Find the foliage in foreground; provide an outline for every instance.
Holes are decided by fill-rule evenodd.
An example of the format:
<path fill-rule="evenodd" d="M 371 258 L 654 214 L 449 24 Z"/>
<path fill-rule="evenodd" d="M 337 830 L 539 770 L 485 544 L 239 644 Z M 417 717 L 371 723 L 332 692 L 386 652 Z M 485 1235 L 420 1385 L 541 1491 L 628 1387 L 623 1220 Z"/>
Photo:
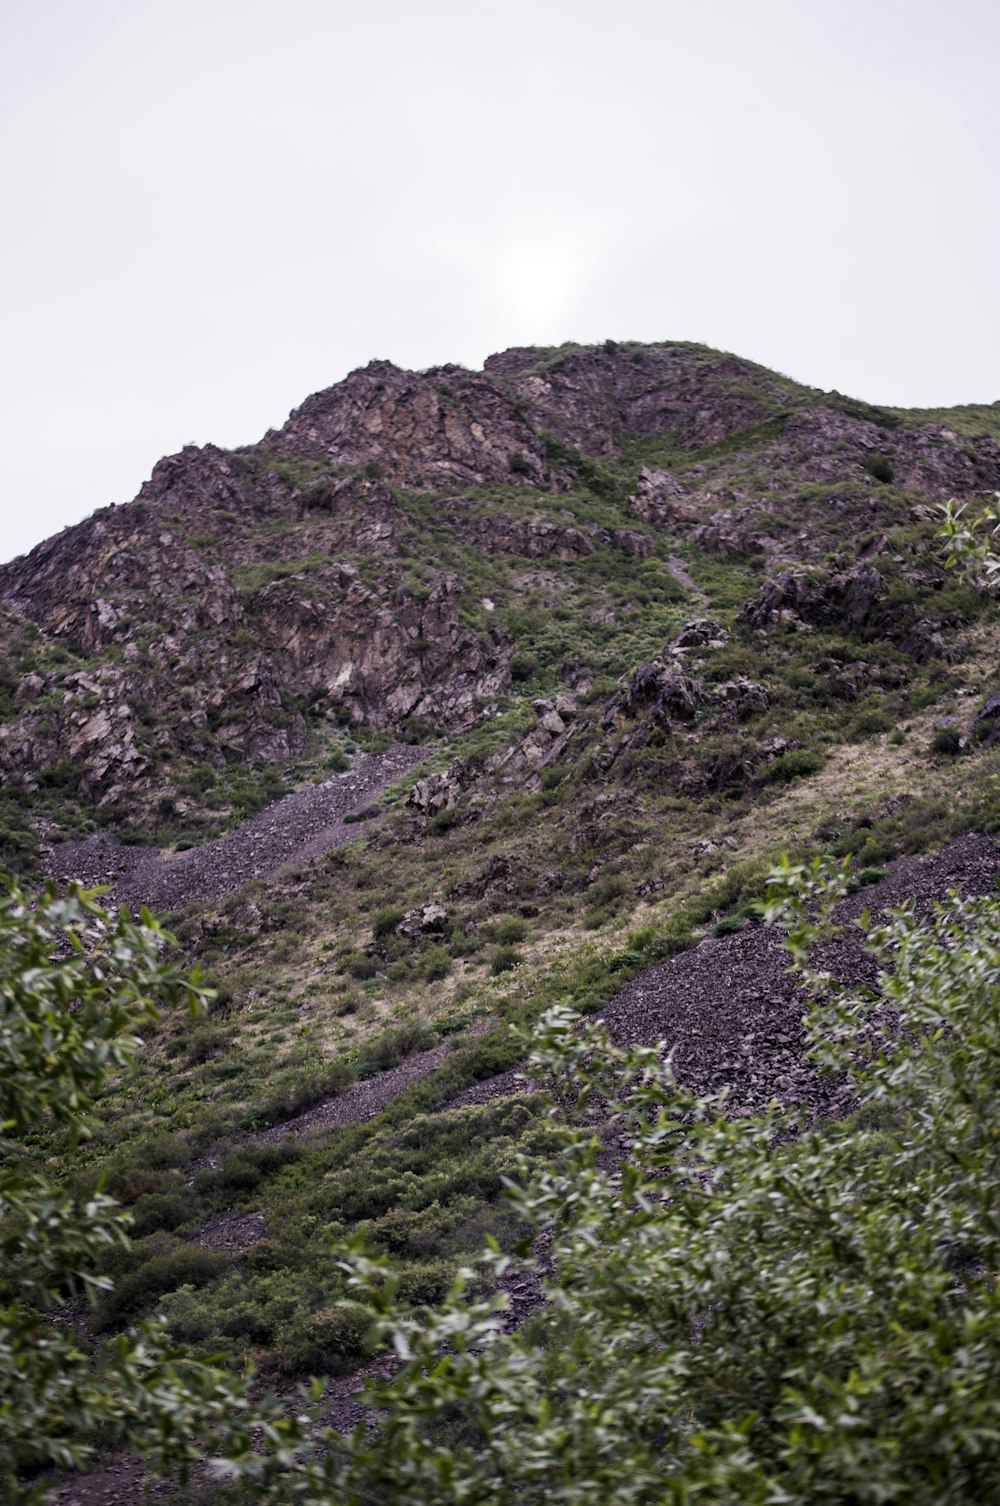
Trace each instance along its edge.
<path fill-rule="evenodd" d="M 145 911 L 140 924 L 106 915 L 90 895 L 74 887 L 63 900 L 50 889 L 35 902 L 13 888 L 0 897 L 0 1310 L 0 1495 L 11 1506 L 41 1498 L 40 1472 L 53 1465 L 65 1469 L 87 1465 L 101 1448 L 123 1441 L 161 1469 L 181 1472 L 208 1451 L 239 1459 L 250 1454 L 252 1426 L 262 1427 L 277 1449 L 298 1423 L 284 1421 L 271 1403 L 248 1408 L 244 1387 L 216 1365 L 194 1360 L 170 1342 L 161 1325 L 150 1322 L 94 1360 L 70 1330 L 50 1319 L 52 1311 L 84 1288 L 93 1293 L 110 1284 L 93 1274 L 96 1258 L 127 1234 L 115 1202 L 99 1191 L 81 1205 L 26 1168 L 22 1142 L 25 1133 L 45 1122 L 63 1125 L 72 1140 L 86 1131 L 91 1104 L 112 1075 L 128 1067 L 139 1045 L 135 1027 L 157 1017 L 158 1007 L 185 999 L 197 1010 L 204 996 L 196 978 L 188 980 L 159 957 L 166 937 Z"/>
<path fill-rule="evenodd" d="M 507 1503 L 789 1503 L 961 1502 L 994 1499 L 1000 1471 L 1000 1304 L 994 1275 L 1000 1265 L 1000 902 L 951 899 L 923 923 L 904 912 L 869 930 L 867 943 L 881 970 L 877 999 L 842 995 L 806 962 L 844 885 L 844 872 L 788 867 L 771 893 L 770 915 L 788 922 L 790 950 L 814 991 L 808 1026 L 816 1066 L 851 1079 L 860 1109 L 852 1121 L 819 1130 L 775 1112 L 758 1121 L 728 1121 L 721 1099 L 696 1099 L 678 1087 L 655 1048 L 622 1055 L 593 1027 L 582 1034 L 569 1013 L 551 1012 L 539 1037 L 534 1064 L 554 1081 L 558 1098 L 576 1098 L 578 1120 L 558 1166 L 511 1195 L 551 1263 L 545 1308 L 519 1332 L 505 1336 L 491 1303 L 469 1304 L 458 1290 L 444 1309 L 420 1321 L 397 1314 L 384 1269 L 357 1258 L 355 1271 L 403 1363 L 392 1381 L 374 1388 L 385 1419 L 380 1433 L 316 1467 L 331 1485 L 325 1499 L 354 1502 Z M 587 1123 L 592 1104 L 612 1104 L 611 1129 L 598 1139 Z M 601 1142 L 623 1147 L 617 1169 L 608 1169 Z"/>
<path fill-rule="evenodd" d="M 809 965 L 846 883 L 846 870 L 784 866 L 772 891 L 768 917 L 785 921 L 789 949 L 814 997 L 807 1024 L 817 1067 L 851 1079 L 860 1110 L 851 1121 L 818 1129 L 776 1110 L 758 1121 L 726 1120 L 722 1098 L 697 1099 L 679 1087 L 655 1047 L 623 1055 L 566 1009 L 550 1011 L 536 1037 L 533 1067 L 551 1084 L 553 1130 L 565 1139 L 559 1162 L 509 1193 L 531 1232 L 514 1262 L 493 1248 L 483 1261 L 498 1276 L 524 1260 L 541 1274 L 547 1302 L 516 1333 L 503 1330 L 502 1299 L 470 1300 L 468 1272 L 442 1307 L 415 1315 L 402 1309 L 389 1268 L 357 1251 L 344 1261 L 358 1300 L 399 1360 L 394 1376 L 370 1386 L 377 1427 L 308 1439 L 302 1419 L 248 1400 L 238 1383 L 170 1348 L 156 1326 L 122 1342 L 109 1365 L 94 1367 L 71 1338 L 38 1314 L 89 1274 L 92 1253 L 123 1229 L 104 1198 L 78 1210 L 18 1168 L 17 1134 L 44 1114 L 77 1128 L 108 1073 L 128 1064 L 134 1023 L 185 985 L 157 960 L 157 928 L 106 919 L 87 896 L 46 897 L 32 910 L 18 894 L 0 904 L 4 1301 L 0 1322 L 0 1460 L 9 1501 L 32 1499 L 32 1470 L 86 1462 L 95 1439 L 123 1439 L 168 1469 L 209 1452 L 245 1499 L 351 1506 L 500 1506 L 510 1501 L 635 1506 L 696 1502 L 757 1506 L 993 1500 L 1000 1469 L 1000 1162 L 999 902 L 952 899 L 922 922 L 904 912 L 869 930 L 868 945 L 882 972 L 873 997 L 843 995 Z"/>

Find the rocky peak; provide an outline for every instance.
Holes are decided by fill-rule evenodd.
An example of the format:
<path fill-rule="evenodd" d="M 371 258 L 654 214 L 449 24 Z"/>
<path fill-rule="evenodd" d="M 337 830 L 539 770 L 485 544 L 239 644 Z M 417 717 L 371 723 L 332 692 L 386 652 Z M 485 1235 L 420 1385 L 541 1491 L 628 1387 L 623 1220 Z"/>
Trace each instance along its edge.
<path fill-rule="evenodd" d="M 923 549 L 934 500 L 1000 489 L 1000 450 L 992 435 L 888 413 L 832 394 L 818 394 L 736 357 L 691 344 L 605 345 L 510 349 L 490 358 L 480 373 L 450 364 L 415 373 L 378 360 L 304 401 L 281 428 L 237 452 L 192 445 L 158 462 L 133 504 L 105 509 L 0 570 L 0 636 L 10 666 L 0 674 L 0 771 L 32 782 L 55 769 L 98 809 L 156 810 L 185 781 L 243 765 L 296 761 L 335 725 L 454 737 L 507 704 L 513 687 L 587 686 L 611 667 L 623 688 L 606 709 L 606 729 L 640 717 L 668 731 L 698 726 L 716 704 L 736 723 L 759 714 L 767 698 L 756 682 L 734 673 L 711 695 L 682 669 L 684 657 L 716 653 L 730 633 L 847 631 L 869 642 L 884 636 L 918 664 L 943 655 L 947 613 L 911 598 L 941 586 L 941 578 L 896 551 Z M 553 732 L 558 707 L 522 737 L 502 778 L 539 777 L 572 731 Z M 741 597 L 712 598 L 689 571 L 698 562 L 759 576 Z"/>
<path fill-rule="evenodd" d="M 544 479 L 545 465 L 540 440 L 511 397 L 483 375 L 450 366 L 423 373 L 404 371 L 387 362 L 373 362 L 338 384 L 310 398 L 291 414 L 283 428 L 268 435 L 265 442 L 276 454 L 320 458 L 333 463 L 377 467 L 380 474 L 397 483 L 422 486 Z"/>

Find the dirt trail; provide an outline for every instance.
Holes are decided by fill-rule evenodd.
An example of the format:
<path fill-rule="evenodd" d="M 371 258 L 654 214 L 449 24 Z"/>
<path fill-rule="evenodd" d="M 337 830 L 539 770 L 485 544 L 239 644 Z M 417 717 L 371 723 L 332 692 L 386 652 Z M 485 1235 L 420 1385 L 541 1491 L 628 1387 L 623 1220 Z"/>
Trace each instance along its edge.
<path fill-rule="evenodd" d="M 181 853 L 165 854 L 151 846 L 128 846 L 102 834 L 54 845 L 46 865 L 50 876 L 64 883 L 75 878 L 89 885 L 109 884 L 108 902 L 136 908 L 143 903 L 155 912 L 175 910 L 193 900 L 215 900 L 235 892 L 252 878 L 267 878 L 286 864 L 301 864 L 353 841 L 364 828 L 343 818 L 362 810 L 428 754 L 425 748 L 396 744 L 379 754 L 356 753 L 350 770 L 319 783 L 292 792 L 258 812 L 234 832 Z"/>

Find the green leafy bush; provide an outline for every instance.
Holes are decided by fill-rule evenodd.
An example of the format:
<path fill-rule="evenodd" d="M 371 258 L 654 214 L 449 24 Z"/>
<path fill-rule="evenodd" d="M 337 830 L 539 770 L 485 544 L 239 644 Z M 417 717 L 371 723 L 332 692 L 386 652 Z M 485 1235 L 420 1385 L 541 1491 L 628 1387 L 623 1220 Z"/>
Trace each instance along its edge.
<path fill-rule="evenodd" d="M 191 1216 L 192 1207 L 190 1198 L 176 1193 L 149 1193 L 141 1195 L 132 1206 L 133 1231 L 140 1237 L 159 1231 L 172 1231 L 186 1222 Z"/>
<path fill-rule="evenodd" d="M 894 469 L 891 461 L 887 456 L 878 454 L 866 457 L 863 468 L 876 480 L 884 484 L 891 483 L 894 478 Z"/>
<path fill-rule="evenodd" d="M 961 734 L 958 728 L 950 726 L 937 729 L 931 741 L 931 751 L 936 754 L 952 757 L 958 755 L 962 750 L 962 741 Z"/>
<path fill-rule="evenodd" d="M 791 749 L 764 766 L 760 775 L 762 782 L 785 784 L 816 772 L 824 766 L 825 757 L 817 751 L 806 749 Z"/>
<path fill-rule="evenodd" d="M 495 976 L 501 975 L 514 969 L 521 964 L 522 958 L 515 946 L 504 945 L 496 948 L 492 953 L 489 960 L 489 969 L 491 974 Z"/>
<path fill-rule="evenodd" d="M 726 1118 L 722 1098 L 696 1099 L 678 1085 L 654 1048 L 624 1053 L 565 1011 L 552 1011 L 540 1027 L 532 1063 L 564 1104 L 579 1104 L 579 1127 L 567 1129 L 559 1159 L 511 1195 L 526 1230 L 520 1260 L 542 1241 L 548 1302 L 515 1331 L 504 1331 L 496 1297 L 476 1301 L 458 1284 L 440 1311 L 418 1315 L 397 1310 L 383 1263 L 355 1253 L 350 1263 L 378 1330 L 403 1361 L 390 1380 L 375 1386 L 381 1428 L 316 1467 L 331 1495 L 449 1505 L 461 1497 L 489 1506 L 598 1500 L 611 1506 L 659 1506 L 698 1500 L 718 1506 L 816 1506 L 900 1500 L 918 1506 L 956 1506 L 993 1497 L 1000 1467 L 996 1401 L 1000 1364 L 1000 1228 L 995 1213 L 1000 1194 L 1000 1031 L 993 994 L 1000 963 L 1000 901 L 951 899 L 923 923 L 904 913 L 867 932 L 880 983 L 876 998 L 837 991 L 808 964 L 812 949 L 831 933 L 831 904 L 848 890 L 848 871 L 785 863 L 769 898 L 769 918 L 785 917 L 789 949 L 812 996 L 807 1026 L 814 1064 L 847 1078 L 862 1112 L 843 1122 L 815 1126 L 806 1115 L 776 1109 L 756 1121 Z M 611 1172 L 587 1114 L 595 1097 L 611 1109 L 610 1133 L 621 1152 Z M 483 1256 L 485 1270 L 511 1278 L 511 1262 L 495 1248 Z"/>
<path fill-rule="evenodd" d="M 155 1256 L 124 1276 L 103 1298 L 92 1321 L 93 1331 L 100 1333 L 134 1319 L 149 1311 L 164 1294 L 186 1285 L 198 1286 L 217 1279 L 227 1267 L 228 1257 L 215 1251 L 180 1244 L 172 1253 Z"/>
<path fill-rule="evenodd" d="M 511 657 L 510 664 L 511 679 L 517 682 L 524 682 L 532 679 L 538 674 L 540 666 L 537 656 L 529 653 L 516 653 Z"/>
<path fill-rule="evenodd" d="M 410 1055 L 428 1049 L 436 1043 L 436 1036 L 429 1026 L 421 1022 L 411 1022 L 383 1032 L 365 1043 L 359 1053 L 357 1070 L 359 1076 L 370 1075 L 372 1071 L 383 1071 L 392 1069 Z"/>
<path fill-rule="evenodd" d="M 271 1427 L 272 1447 L 260 1456 L 261 1478 L 273 1476 L 276 1448 L 301 1435 L 301 1426 L 265 1400 L 249 1402 L 242 1385 L 173 1345 L 162 1326 L 148 1322 L 141 1333 L 118 1340 L 108 1363 L 89 1354 L 51 1310 L 84 1289 L 102 1298 L 95 1327 L 138 1310 L 182 1281 L 213 1279 L 224 1263 L 210 1251 L 154 1257 L 120 1294 L 98 1269 L 108 1253 L 128 1247 L 127 1227 L 111 1199 L 100 1190 L 79 1201 L 26 1170 L 23 1137 L 43 1123 L 72 1143 L 89 1129 L 93 1102 L 112 1077 L 130 1066 L 140 1042 L 134 1033 L 138 1024 L 157 1020 L 160 1009 L 186 1001 L 195 1009 L 205 1001 L 199 985 L 159 959 L 166 936 L 149 918 L 137 925 L 124 912 L 111 916 L 75 884 L 63 900 L 50 888 L 37 897 L 13 887 L 0 895 L 0 1219 L 4 1248 L 0 1301 L 0 1496 L 11 1506 L 39 1503 L 49 1484 L 42 1472 L 87 1467 L 102 1448 L 124 1442 L 158 1471 L 176 1473 L 208 1455 L 249 1457 L 256 1424 Z"/>
<path fill-rule="evenodd" d="M 399 924 L 403 921 L 405 913 L 400 907 L 385 907 L 375 912 L 372 924 L 373 936 L 377 942 L 393 935 Z"/>
<path fill-rule="evenodd" d="M 324 1061 L 309 1069 L 295 1068 L 288 1072 L 286 1080 L 261 1103 L 258 1112 L 259 1121 L 264 1124 L 278 1124 L 294 1117 L 319 1103 L 336 1096 L 345 1090 L 354 1079 L 354 1071 L 346 1061 Z"/>
<path fill-rule="evenodd" d="M 484 939 L 509 945 L 523 941 L 529 935 L 529 927 L 524 919 L 514 916 L 507 916 L 485 922 L 479 929 Z"/>
<path fill-rule="evenodd" d="M 452 959 L 447 949 L 439 945 L 427 947 L 420 960 L 419 968 L 421 976 L 428 982 L 440 981 L 447 977 L 452 967 Z"/>

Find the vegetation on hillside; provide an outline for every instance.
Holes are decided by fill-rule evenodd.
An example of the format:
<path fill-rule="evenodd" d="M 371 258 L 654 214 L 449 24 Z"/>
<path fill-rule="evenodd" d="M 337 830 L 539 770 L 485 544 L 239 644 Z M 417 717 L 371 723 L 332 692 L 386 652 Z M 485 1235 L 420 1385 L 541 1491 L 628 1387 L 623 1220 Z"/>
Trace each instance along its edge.
<path fill-rule="evenodd" d="M 170 915 L 173 979 L 198 962 L 213 996 L 197 1019 L 167 989 L 134 1049 L 109 1030 L 84 1138 L 46 1101 L 5 1139 L 10 1216 L 32 1217 L 24 1178 L 41 1172 L 79 1260 L 56 1265 L 96 1294 L 65 1364 L 82 1372 L 136 1323 L 166 1321 L 144 1345 L 187 1345 L 209 1377 L 216 1352 L 282 1381 L 351 1373 L 365 1359 L 372 1320 L 354 1278 L 385 1294 L 382 1260 L 394 1270 L 389 1316 L 419 1356 L 451 1324 L 486 1323 L 495 1265 L 474 1265 L 485 1238 L 508 1248 L 540 1231 L 565 1244 L 547 1313 L 440 1370 L 439 1410 L 412 1366 L 388 1400 L 399 1458 L 355 1457 L 357 1499 L 396 1499 L 408 1469 L 428 1499 L 493 1500 L 558 1484 L 564 1498 L 772 1500 L 844 1469 L 858 1500 L 893 1499 L 888 1419 L 916 1417 L 930 1341 L 907 1294 L 925 1291 L 945 1376 L 959 1376 L 951 1314 L 993 1343 L 990 1230 L 953 1259 L 943 1204 L 915 1239 L 903 1291 L 884 1284 L 898 1347 L 851 1283 L 889 1276 L 891 1169 L 927 1166 L 933 1208 L 947 1112 L 949 1045 L 915 1053 L 914 1079 L 943 1105 L 930 1128 L 890 1077 L 912 1059 L 896 1041 L 858 1089 L 884 1095 L 845 1125 L 725 1124 L 644 1058 L 630 1064 L 585 1028 L 628 983 L 713 936 L 755 935 L 774 863 L 843 860 L 852 890 L 878 882 L 892 860 L 1000 826 L 992 508 L 970 500 L 939 514 L 940 477 L 957 467 L 973 499 L 998 422 L 993 407 L 911 415 L 812 390 L 704 347 L 612 345 L 515 354 L 496 379 L 500 395 L 551 387 L 549 411 L 513 402 L 526 442 L 483 479 L 413 476 L 407 447 L 383 461 L 295 451 L 280 435 L 236 453 L 184 452 L 170 486 L 101 520 L 122 595 L 98 634 L 94 582 L 79 582 L 84 638 L 15 610 L 0 611 L 0 749 L 22 750 L 0 793 L 0 868 L 27 878 L 45 872 L 63 841 L 98 835 L 189 855 L 298 785 L 351 777 L 359 756 L 405 740 L 424 761 L 366 808 L 347 811 L 348 845 L 185 904 Z M 432 689 L 448 682 L 451 650 L 499 667 L 494 692 L 451 721 L 401 714 L 305 680 L 315 633 L 336 642 L 348 593 L 381 625 L 413 615 L 384 692 L 411 673 Z M 626 1137 L 634 1165 L 616 1185 L 589 1131 L 567 1140 L 568 1069 L 589 1071 L 577 1039 L 610 1064 L 594 1098 L 638 1091 L 607 1133 Z M 134 786 L 95 781 L 60 742 L 111 705 L 148 766 Z M 956 1034 L 958 978 L 940 963 L 941 934 L 910 933 L 890 929 Z M 68 911 L 41 900 L 39 925 L 120 938 L 122 967 L 150 941 L 76 895 Z M 973 906 L 947 942 L 979 987 L 993 956 L 994 912 Z M 869 1337 L 831 1318 L 830 1408 L 817 1394 L 817 1314 L 841 1296 L 873 1319 Z M 992 1459 L 969 1391 L 936 1392 L 943 1417 L 969 1422 L 959 1479 L 975 1482 L 974 1447 Z M 608 1413 L 607 1461 L 634 1427 L 634 1491 L 582 1441 L 597 1407 Z M 565 1083 L 554 1114 L 539 1087 L 508 1080 L 540 1026 L 546 1067 Z M 701 1276 L 683 1262 L 638 1304 L 643 1241 L 656 1261 L 684 1233 Z M 412 379 L 455 419 L 480 377 L 451 371 Z M 486 1466 L 482 1428 L 498 1415 L 500 1378 L 517 1428 L 502 1461 Z M 809 1241 L 816 1207 L 866 1253 L 838 1276 L 837 1247 Z M 737 1350 L 741 1322 L 762 1335 L 772 1322 L 774 1367 L 763 1378 Z M 68 975 L 37 933 L 38 997 L 69 998 Z M 852 1423 L 871 1463 L 871 1496 L 837 1429 L 861 1393 Z M 41 1434 L 9 1466 L 24 1471 L 71 1456 Z M 422 616 L 445 577 L 458 583 L 438 641 Z M 593 391 L 608 394 L 605 433 L 569 421 Z M 679 377 L 676 412 L 645 422 L 667 372 Z M 795 1272 L 777 1245 L 782 1219 L 814 1263 Z M 909 1355 L 919 1378 L 910 1396 L 880 1369 Z M 433 1317 L 465 1265 L 476 1270 L 447 1320 Z M 338 1263 L 330 1248 L 362 1240 L 373 1267 Z M 260 653 L 275 638 L 295 648 L 280 674 Z M 719 1346 L 689 1344 L 692 1303 Z M 815 1041 L 844 1011 L 823 1003 L 813 1016 Z M 793 1355 L 802 1397 L 825 1427 L 793 1409 Z M 243 752 L 240 727 L 255 717 L 261 751 Z M 123 1436 L 111 1402 L 99 1448 Z M 624 431 L 619 386 L 643 419 Z M 31 908 L 19 898 L 4 912 L 16 930 Z M 656 1158 L 677 1140 L 686 1148 L 675 1169 Z M 539 1438 L 537 1456 L 519 1452 L 518 1429 Z M 100 1016 L 96 973 L 79 984 Z M 6 993 L 16 1013 L 37 986 Z M 132 1219 L 126 1239 L 109 1195 Z M 768 1257 L 751 1270 L 752 1236 Z M 822 1166 L 847 1178 L 825 1190 Z M 641 1391 L 643 1365 L 662 1390 Z"/>
<path fill-rule="evenodd" d="M 837 989 L 810 959 L 832 932 L 832 904 L 848 890 L 849 866 L 816 863 L 774 869 L 765 914 L 786 924 L 789 951 L 812 994 L 807 1026 L 816 1065 L 849 1081 L 856 1107 L 849 1120 L 821 1125 L 777 1107 L 753 1120 L 727 1117 L 725 1096 L 698 1098 L 681 1087 L 656 1046 L 623 1053 L 566 1009 L 551 1009 L 536 1031 L 531 1063 L 553 1102 L 542 1120 L 552 1145 L 541 1162 L 512 1164 L 506 1202 L 521 1239 L 491 1240 L 479 1270 L 503 1281 L 520 1265 L 541 1276 L 542 1305 L 513 1331 L 502 1322 L 503 1297 L 474 1295 L 482 1279 L 469 1268 L 445 1292 L 418 1290 L 357 1245 L 339 1257 L 346 1296 L 326 1310 L 326 1323 L 371 1331 L 397 1355 L 391 1375 L 369 1383 L 378 1426 L 314 1437 L 275 1403 L 245 1405 L 239 1385 L 167 1344 L 160 1325 L 117 1345 L 112 1363 L 94 1362 L 39 1310 L 90 1283 L 129 1312 L 129 1280 L 94 1282 L 91 1260 L 100 1244 L 127 1243 L 121 1218 L 104 1196 L 80 1208 L 19 1169 L 16 1140 L 5 1135 L 2 1204 L 5 1252 L 0 1461 L 11 1502 L 40 1498 L 39 1466 L 78 1464 L 121 1436 L 167 1470 L 213 1453 L 236 1501 L 308 1499 L 317 1503 L 550 1501 L 802 1503 L 906 1499 L 932 1506 L 990 1495 L 998 1467 L 1000 1346 L 997 1108 L 1000 1098 L 995 982 L 1000 962 L 1000 903 L 952 898 L 923 921 L 902 912 L 867 930 L 879 986 L 861 996 Z M 20 1071 L 0 1074 L 10 1132 L 48 1114 L 78 1132 L 108 1070 L 126 1068 L 136 1044 L 125 1032 L 180 983 L 159 961 L 156 928 L 109 921 L 87 895 L 46 896 L 33 912 L 16 892 L 4 904 L 4 1040 Z M 396 1215 L 391 1250 L 419 1235 L 419 1223 Z M 396 1150 L 426 1146 L 416 1120 Z M 455 1118 L 449 1165 L 471 1126 Z M 378 1173 L 353 1195 L 377 1203 Z M 52 944 L 63 936 L 73 952 L 53 965 Z M 250 1425 L 264 1426 L 264 1451 L 250 1449 Z"/>

